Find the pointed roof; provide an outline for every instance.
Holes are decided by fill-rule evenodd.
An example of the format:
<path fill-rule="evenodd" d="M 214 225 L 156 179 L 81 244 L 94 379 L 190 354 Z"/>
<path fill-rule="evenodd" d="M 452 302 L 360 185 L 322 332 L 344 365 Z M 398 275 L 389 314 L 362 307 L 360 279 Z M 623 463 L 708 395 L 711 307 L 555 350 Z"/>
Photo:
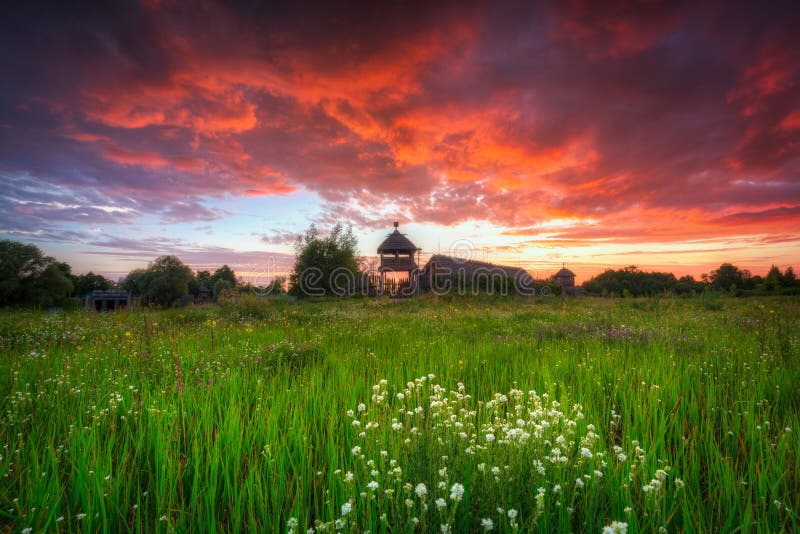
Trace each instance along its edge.
<path fill-rule="evenodd" d="M 560 270 L 554 275 L 554 278 L 573 277 L 575 277 L 575 273 L 574 273 L 570 270 L 564 267 Z"/>
<path fill-rule="evenodd" d="M 413 253 L 417 251 L 417 247 L 403 234 L 398 231 L 399 222 L 394 222 L 395 230 L 390 234 L 386 238 L 377 249 L 377 253 L 393 253 L 397 252 L 402 253 Z"/>

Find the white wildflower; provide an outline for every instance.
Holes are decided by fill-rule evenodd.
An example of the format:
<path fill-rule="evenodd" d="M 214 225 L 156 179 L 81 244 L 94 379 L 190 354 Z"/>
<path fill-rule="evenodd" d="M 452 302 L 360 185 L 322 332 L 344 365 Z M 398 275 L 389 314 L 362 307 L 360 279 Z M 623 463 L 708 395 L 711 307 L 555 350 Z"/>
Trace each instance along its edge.
<path fill-rule="evenodd" d="M 609 525 L 604 527 L 603 534 L 626 534 L 627 532 L 628 524 L 624 522 L 614 521 Z"/>
<path fill-rule="evenodd" d="M 352 511 L 352 500 L 349 500 L 341 506 L 341 514 L 342 516 L 346 516 L 348 514 Z"/>

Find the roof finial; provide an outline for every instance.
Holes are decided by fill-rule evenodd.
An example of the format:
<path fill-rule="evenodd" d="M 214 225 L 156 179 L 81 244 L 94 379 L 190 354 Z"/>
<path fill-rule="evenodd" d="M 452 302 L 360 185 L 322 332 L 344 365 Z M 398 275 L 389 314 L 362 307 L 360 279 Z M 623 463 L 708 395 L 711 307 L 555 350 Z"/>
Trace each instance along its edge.
<path fill-rule="evenodd" d="M 394 222 L 394 227 L 397 228 L 399 227 L 399 222 L 397 221 Z"/>

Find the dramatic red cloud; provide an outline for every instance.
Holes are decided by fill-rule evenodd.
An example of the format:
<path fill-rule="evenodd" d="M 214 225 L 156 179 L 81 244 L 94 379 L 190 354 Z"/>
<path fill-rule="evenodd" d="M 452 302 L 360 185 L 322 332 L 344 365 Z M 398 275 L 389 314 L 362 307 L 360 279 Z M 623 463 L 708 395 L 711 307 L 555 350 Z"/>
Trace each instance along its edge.
<path fill-rule="evenodd" d="M 556 3 L 558 29 L 563 32 L 553 32 L 556 38 L 564 36 L 595 59 L 615 59 L 637 54 L 650 48 L 680 21 L 682 10 L 679 3 L 659 0 L 643 3 L 616 0 L 603 3 L 602 8 L 598 9 L 598 3 L 587 0 L 568 0 Z"/>
<path fill-rule="evenodd" d="M 43 188 L 16 188 L 14 201 L 38 201 L 47 183 L 83 191 L 88 200 L 113 200 L 121 206 L 147 206 L 170 222 L 184 217 L 206 220 L 223 215 L 212 209 L 201 210 L 201 201 L 226 196 L 269 196 L 309 190 L 325 200 L 325 214 L 372 227 L 383 226 L 388 218 L 449 225 L 475 219 L 508 228 L 508 235 L 538 236 L 552 219 L 591 221 L 553 232 L 553 239 L 668 242 L 701 238 L 793 232 L 800 203 L 800 55 L 794 28 L 797 12 L 782 4 L 739 11 L 733 6 L 618 1 L 602 4 L 572 0 L 561 3 L 441 5 L 418 13 L 402 5 L 375 5 L 356 13 L 330 7 L 304 11 L 266 9 L 205 2 L 192 7 L 172 2 L 145 2 L 124 12 L 54 13 L 51 19 L 22 11 L 16 25 L 36 27 L 24 34 L 11 28 L 8 39 L 16 48 L 1 65 L 16 83 L 6 94 L 0 154 L 2 171 L 34 177 Z"/>

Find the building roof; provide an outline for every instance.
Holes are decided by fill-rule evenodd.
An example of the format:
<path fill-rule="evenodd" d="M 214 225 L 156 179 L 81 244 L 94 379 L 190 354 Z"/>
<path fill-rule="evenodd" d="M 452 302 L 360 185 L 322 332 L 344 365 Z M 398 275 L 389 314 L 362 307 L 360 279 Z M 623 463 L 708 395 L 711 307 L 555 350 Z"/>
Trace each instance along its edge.
<path fill-rule="evenodd" d="M 94 290 L 89 293 L 85 296 L 95 299 L 112 298 L 125 298 L 129 297 L 129 292 L 126 290 Z"/>
<path fill-rule="evenodd" d="M 532 279 L 529 273 L 523 269 L 517 267 L 497 265 L 491 263 L 474 260 L 467 260 L 459 258 L 454 258 L 446 255 L 436 254 L 431 257 L 425 267 L 425 270 L 429 269 L 431 262 L 435 263 L 438 271 L 443 271 L 454 276 L 462 274 L 467 277 L 473 277 L 480 274 L 488 274 L 500 272 L 509 278 L 514 279 L 518 281 Z"/>
<path fill-rule="evenodd" d="M 397 252 L 404 253 L 413 253 L 417 251 L 417 247 L 403 234 L 400 233 L 398 229 L 398 223 L 395 221 L 395 230 L 390 234 L 386 238 L 377 249 L 377 253 L 393 253 Z"/>
<path fill-rule="evenodd" d="M 554 278 L 570 277 L 574 277 L 577 275 L 570 270 L 566 268 L 563 268 L 557 272 L 554 276 Z"/>

